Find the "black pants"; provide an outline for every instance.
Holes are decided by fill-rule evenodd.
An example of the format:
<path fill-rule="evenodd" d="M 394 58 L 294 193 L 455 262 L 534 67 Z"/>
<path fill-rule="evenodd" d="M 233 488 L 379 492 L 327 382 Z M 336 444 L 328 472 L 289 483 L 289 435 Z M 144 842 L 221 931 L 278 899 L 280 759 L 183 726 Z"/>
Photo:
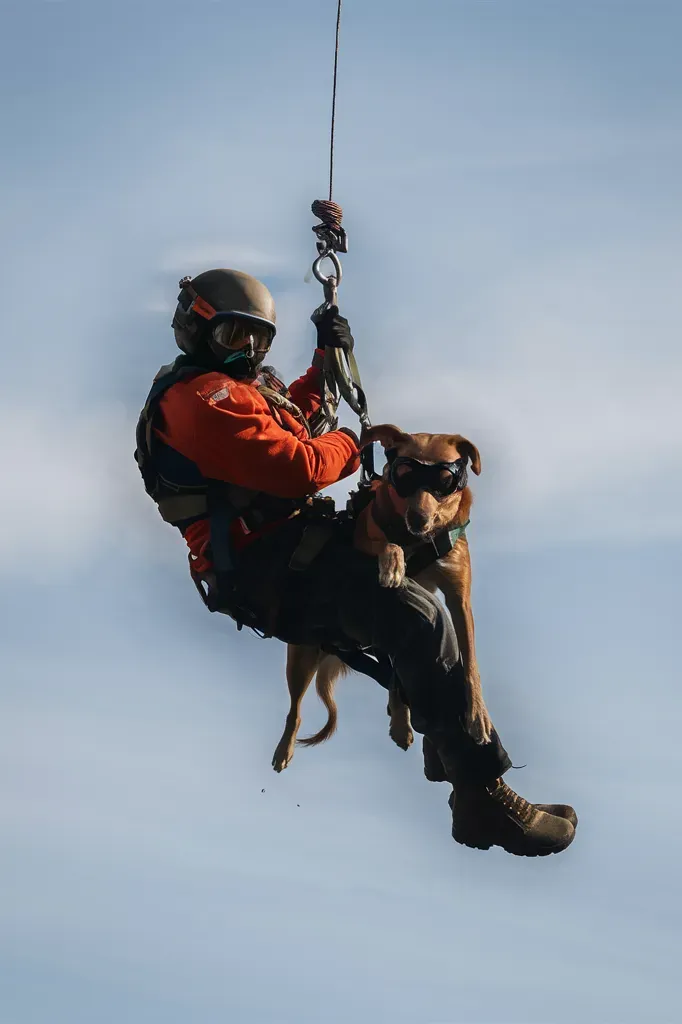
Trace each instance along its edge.
<path fill-rule="evenodd" d="M 245 604 L 269 623 L 273 634 L 286 642 L 314 645 L 333 643 L 371 647 L 390 657 L 398 684 L 411 710 L 413 729 L 428 736 L 454 767 L 457 778 L 470 782 L 493 781 L 512 765 L 495 732 L 491 743 L 477 746 L 461 724 L 465 710 L 465 681 L 456 635 L 450 619 L 436 598 L 410 578 L 398 589 L 379 586 L 377 560 L 354 550 L 350 533 L 338 523 L 333 537 L 305 571 L 292 571 L 287 564 L 302 534 L 302 524 L 295 519 L 250 545 L 239 556 L 237 582 Z"/>

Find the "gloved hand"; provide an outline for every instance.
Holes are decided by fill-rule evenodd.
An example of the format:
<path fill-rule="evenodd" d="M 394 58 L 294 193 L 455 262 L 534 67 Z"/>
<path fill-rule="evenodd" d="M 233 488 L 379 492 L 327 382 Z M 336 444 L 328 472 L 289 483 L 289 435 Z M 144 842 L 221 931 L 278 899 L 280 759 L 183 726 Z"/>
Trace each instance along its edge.
<path fill-rule="evenodd" d="M 353 351 L 354 341 L 347 319 L 339 315 L 339 308 L 334 305 L 328 308 L 318 317 L 311 318 L 317 329 L 317 343 L 319 348 L 323 349 L 327 346 L 341 348 L 347 353 Z"/>

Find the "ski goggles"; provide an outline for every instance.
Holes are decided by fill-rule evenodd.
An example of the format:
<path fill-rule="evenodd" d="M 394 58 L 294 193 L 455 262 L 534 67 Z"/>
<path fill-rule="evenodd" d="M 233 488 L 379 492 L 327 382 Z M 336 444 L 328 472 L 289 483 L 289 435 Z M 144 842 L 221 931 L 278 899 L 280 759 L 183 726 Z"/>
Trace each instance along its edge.
<path fill-rule="evenodd" d="M 229 353 L 241 353 L 245 351 L 249 355 L 253 356 L 258 355 L 264 357 L 270 349 L 272 343 L 274 331 L 267 325 L 253 321 L 234 317 L 220 321 L 213 326 L 212 332 L 215 343 L 221 350 L 225 350 Z"/>
<path fill-rule="evenodd" d="M 445 497 L 464 489 L 467 484 L 467 471 L 466 460 L 463 456 L 452 462 L 441 462 L 433 464 L 427 464 L 411 458 L 398 456 L 396 449 L 389 449 L 386 453 L 389 470 L 389 481 L 401 498 L 408 498 L 420 490 L 428 491 L 435 497 Z"/>

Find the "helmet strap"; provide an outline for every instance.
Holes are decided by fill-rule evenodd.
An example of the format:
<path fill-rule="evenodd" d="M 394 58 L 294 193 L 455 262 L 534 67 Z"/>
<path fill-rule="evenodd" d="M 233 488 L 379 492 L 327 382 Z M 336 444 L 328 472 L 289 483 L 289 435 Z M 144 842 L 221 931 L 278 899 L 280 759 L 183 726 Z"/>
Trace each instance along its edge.
<path fill-rule="evenodd" d="M 200 316 L 206 320 L 211 320 L 217 315 L 217 311 L 204 299 L 200 296 L 192 286 L 190 277 L 185 277 L 179 282 L 180 292 L 178 300 L 187 314 L 194 313 Z"/>

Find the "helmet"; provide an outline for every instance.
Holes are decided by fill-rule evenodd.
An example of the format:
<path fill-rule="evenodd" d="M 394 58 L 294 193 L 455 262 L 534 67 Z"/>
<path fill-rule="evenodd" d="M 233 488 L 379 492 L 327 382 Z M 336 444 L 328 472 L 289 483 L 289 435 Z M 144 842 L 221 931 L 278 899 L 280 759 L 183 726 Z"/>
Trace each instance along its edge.
<path fill-rule="evenodd" d="M 239 271 L 227 269 L 217 269 L 203 272 L 195 278 L 185 277 L 179 282 L 180 292 L 172 325 L 178 347 L 187 354 L 193 356 L 211 332 L 206 328 L 212 328 L 227 320 L 239 320 L 261 325 L 269 330 L 273 338 L 276 332 L 274 300 L 266 286 L 256 279 Z"/>

